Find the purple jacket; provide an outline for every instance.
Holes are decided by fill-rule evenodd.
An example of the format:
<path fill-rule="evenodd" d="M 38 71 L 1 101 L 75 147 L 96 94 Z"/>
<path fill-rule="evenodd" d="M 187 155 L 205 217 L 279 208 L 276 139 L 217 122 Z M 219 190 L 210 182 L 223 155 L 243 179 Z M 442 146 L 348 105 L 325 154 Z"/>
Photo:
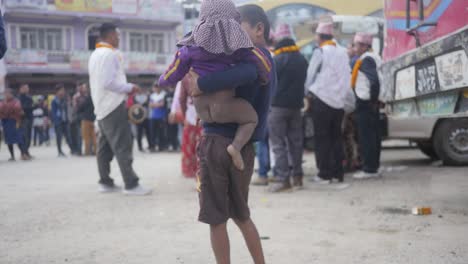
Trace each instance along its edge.
<path fill-rule="evenodd" d="M 174 61 L 164 74 L 159 78 L 159 84 L 161 87 L 174 86 L 185 77 L 191 68 L 199 75 L 202 77 L 214 72 L 223 71 L 240 62 L 251 63 L 256 65 L 259 76 L 262 83 L 268 83 L 272 66 L 270 61 L 262 52 L 257 49 L 240 49 L 231 55 L 219 54 L 212 54 L 199 47 L 191 46 L 183 46 L 177 51 Z"/>

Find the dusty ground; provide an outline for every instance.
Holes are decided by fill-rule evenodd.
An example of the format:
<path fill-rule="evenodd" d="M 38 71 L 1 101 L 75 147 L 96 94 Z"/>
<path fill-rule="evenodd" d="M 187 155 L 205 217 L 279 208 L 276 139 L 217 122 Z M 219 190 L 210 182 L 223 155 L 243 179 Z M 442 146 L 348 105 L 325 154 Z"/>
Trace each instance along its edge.
<path fill-rule="evenodd" d="M 182 263 L 199 264 L 214 263 L 208 237 L 208 227 L 196 221 L 198 205 L 193 182 L 179 177 L 179 154 L 136 154 L 136 167 L 144 185 L 155 188 L 154 196 L 139 198 L 129 198 L 119 194 L 101 195 L 96 192 L 96 166 L 93 158 L 78 158 L 58 159 L 53 148 L 32 149 L 36 161 L 8 163 L 4 145 L 0 152 L 0 264 L 101 263 L 137 264 L 142 263 L 171 264 Z M 447 168 L 434 166 L 416 150 L 386 150 L 383 155 L 384 164 L 391 167 L 382 179 L 357 182 L 347 178 L 351 186 L 345 190 L 321 189 L 308 184 L 305 190 L 282 194 L 271 194 L 261 187 L 251 187 L 251 205 L 254 220 L 260 231 L 268 263 L 281 264 L 338 263 L 468 263 L 468 174 L 466 168 Z M 252 263 L 239 233 L 231 224 L 232 263 Z M 430 216 L 411 216 L 405 210 L 418 205 L 431 205 L 435 213 Z M 312 175 L 313 155 L 306 155 L 308 172 Z M 114 165 L 114 177 L 121 182 L 118 171 Z"/>

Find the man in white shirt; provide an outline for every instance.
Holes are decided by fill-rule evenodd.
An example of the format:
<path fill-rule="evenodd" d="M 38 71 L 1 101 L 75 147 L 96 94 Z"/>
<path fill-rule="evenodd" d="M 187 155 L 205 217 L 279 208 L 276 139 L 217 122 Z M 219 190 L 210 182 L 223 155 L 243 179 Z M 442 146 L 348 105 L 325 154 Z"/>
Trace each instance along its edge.
<path fill-rule="evenodd" d="M 318 183 L 325 184 L 329 184 L 335 179 L 339 182 L 343 181 L 344 173 L 342 163 L 344 156 L 343 150 L 342 125 L 346 95 L 349 91 L 351 70 L 349 64 L 349 59 L 346 50 L 338 45 L 333 39 L 333 23 L 320 23 L 316 31 L 319 48 L 315 49 L 309 66 L 306 83 L 305 82 L 306 92 L 310 93 L 313 99 L 312 108 L 314 123 L 314 133 L 316 153 L 316 161 L 319 174 L 313 179 Z"/>
<path fill-rule="evenodd" d="M 95 112 L 100 132 L 98 140 L 97 153 L 98 166 L 100 177 L 99 186 L 102 193 L 119 191 L 120 187 L 116 186 L 110 176 L 110 163 L 115 155 L 119 165 L 125 185 L 124 195 L 146 195 L 151 193 L 151 190 L 146 189 L 139 185 L 139 179 L 133 169 L 133 156 L 132 149 L 133 139 L 128 121 L 128 115 L 125 106 L 125 101 L 128 94 L 137 92 L 140 90 L 138 86 L 127 82 L 124 67 L 123 59 L 118 49 L 120 39 L 118 30 L 116 26 L 112 24 L 105 23 L 100 28 L 100 42 L 96 45 L 96 49 L 92 54 L 89 61 L 89 71 L 91 95 L 95 108 Z"/>

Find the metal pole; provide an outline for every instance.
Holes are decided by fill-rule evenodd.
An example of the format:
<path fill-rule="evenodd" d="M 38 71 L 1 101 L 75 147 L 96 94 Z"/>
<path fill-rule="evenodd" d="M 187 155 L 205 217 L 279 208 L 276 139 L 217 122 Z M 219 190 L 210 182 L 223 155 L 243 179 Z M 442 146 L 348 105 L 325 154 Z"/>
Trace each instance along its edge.
<path fill-rule="evenodd" d="M 411 17 L 410 2 L 412 0 L 406 0 L 406 28 L 409 29 L 411 25 L 410 24 Z"/>
<path fill-rule="evenodd" d="M 423 22 L 424 20 L 424 7 L 423 0 L 418 0 L 419 17 L 420 22 Z"/>

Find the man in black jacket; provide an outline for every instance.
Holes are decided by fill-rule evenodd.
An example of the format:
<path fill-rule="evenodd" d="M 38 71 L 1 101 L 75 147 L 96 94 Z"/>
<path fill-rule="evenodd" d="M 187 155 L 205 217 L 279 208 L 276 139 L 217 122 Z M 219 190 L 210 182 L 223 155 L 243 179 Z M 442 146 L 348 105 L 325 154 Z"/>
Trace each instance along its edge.
<path fill-rule="evenodd" d="M 272 149 L 275 162 L 273 173 L 275 177 L 281 180 L 281 182 L 272 186 L 270 191 L 275 192 L 281 192 L 291 189 L 290 176 L 294 176 L 294 187 L 302 187 L 303 170 L 302 167 L 303 145 L 303 138 L 301 110 L 303 106 L 304 92 L 304 85 L 307 75 L 308 63 L 297 47 L 295 42 L 290 38 L 284 38 L 278 42 L 275 48 L 275 55 L 274 59 L 277 69 L 278 85 L 273 97 L 272 106 L 268 121 L 270 137 L 270 145 Z M 291 172 L 290 165 L 293 167 Z M 290 159 L 292 164 L 288 163 Z"/>
<path fill-rule="evenodd" d="M 94 127 L 94 124 L 96 117 L 94 113 L 94 106 L 86 84 L 81 84 L 80 92 L 81 94 L 79 98 L 77 98 L 77 114 L 81 123 L 81 136 L 83 140 L 84 148 L 84 154 L 87 156 L 96 154 L 96 135 Z"/>
<path fill-rule="evenodd" d="M 25 155 L 27 155 L 30 159 L 31 157 L 29 150 L 31 143 L 32 130 L 33 114 L 33 100 L 30 94 L 30 89 L 28 84 L 21 84 L 19 91 L 19 98 L 22 107 L 24 111 L 24 115 L 21 124 L 21 128 L 23 132 L 24 144 Z"/>
<path fill-rule="evenodd" d="M 380 56 L 372 51 L 373 36 L 366 33 L 357 33 L 354 40 L 355 49 L 359 58 L 354 66 L 353 73 L 354 74 L 352 84 L 356 94 L 356 112 L 360 147 L 363 164 L 362 172 L 357 173 L 352 176 L 356 179 L 365 179 L 382 176 L 380 172 L 381 137 L 379 123 L 379 106 L 380 80 L 378 70 L 381 64 Z"/>
<path fill-rule="evenodd" d="M 6 52 L 7 48 L 5 32 L 4 28 L 3 17 L 0 9 L 0 58 L 1 60 L 4 56 Z"/>

